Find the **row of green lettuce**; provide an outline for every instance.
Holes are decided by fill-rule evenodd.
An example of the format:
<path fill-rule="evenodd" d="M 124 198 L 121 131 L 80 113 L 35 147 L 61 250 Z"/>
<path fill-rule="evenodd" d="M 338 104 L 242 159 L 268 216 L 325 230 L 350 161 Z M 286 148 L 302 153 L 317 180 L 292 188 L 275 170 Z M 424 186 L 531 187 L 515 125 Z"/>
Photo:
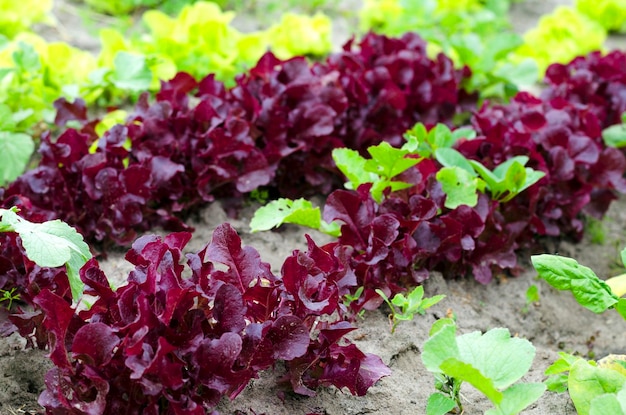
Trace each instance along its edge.
<path fill-rule="evenodd" d="M 100 112 L 135 100 L 141 92 L 158 90 L 161 79 L 170 79 L 179 71 L 185 71 L 198 78 L 210 73 L 228 85 L 234 83 L 235 76 L 253 65 L 268 48 L 283 59 L 299 55 L 322 57 L 332 50 L 332 22 L 328 16 L 321 14 L 310 16 L 285 13 L 278 22 L 264 30 L 246 33 L 234 28 L 234 11 L 222 11 L 217 3 L 199 1 L 184 6 L 178 15 L 173 17 L 160 10 L 148 10 L 140 17 L 144 29 L 131 37 L 113 27 L 100 30 L 100 52 L 96 55 L 61 42 L 48 42 L 29 30 L 36 22 L 55 24 L 51 14 L 53 0 L 26 0 L 26 4 L 3 0 L 0 4 L 0 71 L 0 146 L 6 151 L 0 152 L 0 185 L 10 182 L 27 168 L 40 134 L 54 124 L 54 102 L 59 96 L 72 100 L 81 97 L 92 110 Z M 565 62 L 578 55 L 602 48 L 608 30 L 622 29 L 623 21 L 618 21 L 623 7 L 616 1 L 599 1 L 592 8 L 589 1 L 579 0 L 574 8 L 559 8 L 552 14 L 543 17 L 538 26 L 522 37 L 513 32 L 508 15 L 512 0 L 428 0 L 417 2 L 398 0 L 367 0 L 359 12 L 360 32 L 371 31 L 393 35 L 415 30 L 428 41 L 433 55 L 441 51 L 452 57 L 458 67 L 468 65 L 473 75 L 464 86 L 468 91 L 478 91 L 483 98 L 507 99 L 535 82 L 550 62 Z M 113 9 L 101 11 L 125 13 L 136 7 L 172 4 L 172 1 L 120 0 L 106 3 Z M 109 116 L 109 123 L 123 120 L 124 112 L 115 112 Z M 96 7 L 102 2 L 86 0 L 87 5 Z M 189 0 L 177 0 L 179 5 Z"/>

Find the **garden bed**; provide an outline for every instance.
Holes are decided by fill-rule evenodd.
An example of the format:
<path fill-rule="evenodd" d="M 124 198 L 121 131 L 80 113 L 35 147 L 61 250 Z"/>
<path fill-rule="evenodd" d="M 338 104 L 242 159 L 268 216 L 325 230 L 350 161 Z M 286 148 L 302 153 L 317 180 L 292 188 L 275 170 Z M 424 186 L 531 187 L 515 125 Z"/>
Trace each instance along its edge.
<path fill-rule="evenodd" d="M 519 260 L 528 269 L 516 277 L 499 276 L 490 284 L 484 287 L 473 280 L 446 280 L 434 272 L 425 284 L 426 295 L 445 294 L 447 298 L 412 321 L 401 323 L 391 335 L 386 306 L 368 313 L 358 324 L 359 328 L 351 337 L 363 351 L 379 355 L 392 370 L 391 376 L 384 378 L 363 397 L 356 397 L 333 388 L 322 388 L 316 397 L 310 398 L 287 393 L 281 400 L 276 382 L 282 368 L 263 373 L 260 379 L 254 381 L 232 402 L 225 401 L 218 409 L 223 413 L 233 413 L 237 410 L 278 415 L 316 413 L 333 415 L 377 413 L 410 414 L 423 413 L 426 400 L 434 390 L 434 377 L 424 367 L 420 358 L 420 349 L 433 322 L 451 312 L 455 313 L 461 333 L 479 330 L 483 331 L 496 327 L 508 327 L 512 334 L 530 340 L 537 349 L 537 354 L 526 381 L 543 381 L 543 371 L 558 358 L 557 352 L 564 351 L 587 356 L 591 353 L 597 358 L 626 350 L 626 338 L 622 335 L 626 324 L 617 314 L 594 315 L 577 304 L 570 293 L 556 291 L 544 283 L 534 279 L 536 275 L 525 256 Z M 21 342 L 19 336 L 1 340 L 2 347 L 0 389 L 1 413 L 10 414 L 11 408 L 35 409 L 38 393 L 43 387 L 43 376 L 50 366 L 44 351 L 20 349 Z M 280 231 L 250 234 L 248 225 L 253 208 L 246 209 L 238 220 L 229 219 L 217 203 L 203 210 L 194 226 L 197 230 L 189 246 L 193 250 L 200 249 L 210 238 L 213 229 L 224 222 L 230 222 L 240 233 L 245 244 L 256 247 L 264 260 L 271 263 L 274 272 L 293 249 L 306 249 L 302 227 L 288 226 Z M 619 272 L 619 250 L 623 242 L 626 223 L 626 200 L 622 199 L 612 205 L 605 220 L 606 239 L 603 244 L 592 243 L 589 235 L 581 243 L 555 242 L 551 252 L 574 257 L 604 277 Z M 523 414 L 576 414 L 567 394 L 547 393 Z M 491 406 L 485 397 L 468 386 L 463 389 L 467 413 L 481 413 Z M 108 275 L 126 275 L 132 267 L 125 262 L 121 253 L 113 253 L 101 266 Z M 532 283 L 539 287 L 540 301 L 527 307 L 525 293 Z M 310 232 L 318 244 L 330 239 L 327 235 Z"/>

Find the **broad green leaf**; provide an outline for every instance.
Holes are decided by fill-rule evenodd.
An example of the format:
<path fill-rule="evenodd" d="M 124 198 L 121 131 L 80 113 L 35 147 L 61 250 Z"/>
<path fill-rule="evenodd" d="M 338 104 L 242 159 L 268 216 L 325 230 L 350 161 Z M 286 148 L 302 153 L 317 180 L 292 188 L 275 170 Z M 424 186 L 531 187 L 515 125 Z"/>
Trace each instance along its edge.
<path fill-rule="evenodd" d="M 460 167 L 444 167 L 436 173 L 436 179 L 442 184 L 442 189 L 447 196 L 445 200 L 445 208 L 454 209 L 461 205 L 467 205 L 471 207 L 477 206 L 478 198 L 478 179 Z"/>
<path fill-rule="evenodd" d="M 458 337 L 457 342 L 461 360 L 470 364 L 493 382 L 494 387 L 501 389 L 507 388 L 527 373 L 531 366 L 535 355 L 535 348 L 528 340 L 510 336 L 509 330 L 505 328 L 494 328 L 481 335 L 480 332 L 469 333 Z"/>
<path fill-rule="evenodd" d="M 503 398 L 503 394 L 496 387 L 492 379 L 486 376 L 478 369 L 470 363 L 454 358 L 450 358 L 441 363 L 440 368 L 445 374 L 460 381 L 465 381 L 469 383 L 484 394 L 491 401 L 496 404 L 499 404 Z"/>
<path fill-rule="evenodd" d="M 4 104 L 0 104 L 0 131 L 10 131 L 14 129 L 16 124 L 12 113 L 11 108 Z"/>
<path fill-rule="evenodd" d="M 82 236 L 76 230 L 60 220 L 55 220 L 42 223 L 33 223 L 21 218 L 12 210 L 0 209 L 2 217 L 2 223 L 9 225 L 20 237 L 28 258 L 41 267 L 58 267 L 66 264 L 68 276 L 73 298 L 77 301 L 82 294 L 84 285 L 79 277 L 79 270 L 91 257 L 90 251 Z"/>
<path fill-rule="evenodd" d="M 531 404 L 540 398 L 546 390 L 546 385 L 542 383 L 518 383 L 520 384 L 515 384 L 503 391 L 503 396 L 502 400 L 498 406 L 485 412 L 485 415 L 516 415 L 518 414 Z"/>
<path fill-rule="evenodd" d="M 613 306 L 618 302 L 618 297 L 612 292 L 610 287 L 603 281 L 599 279 L 591 269 L 580 264 L 573 259 L 554 255 L 543 254 L 531 256 L 531 262 L 541 278 L 545 280 L 554 287 L 560 290 L 567 290 L 571 291 L 578 303 L 584 307 L 596 313 L 601 313 Z"/>
<path fill-rule="evenodd" d="M 0 185 L 3 185 L 14 180 L 23 173 L 34 151 L 35 147 L 34 141 L 29 135 L 21 133 L 16 133 L 4 131 L 0 131 Z"/>
<path fill-rule="evenodd" d="M 360 155 L 357 151 L 345 148 L 337 148 L 332 151 L 332 156 L 337 166 L 341 171 L 349 180 L 350 186 L 346 185 L 347 188 L 351 189 L 355 189 L 364 183 L 372 183 L 378 180 L 379 176 L 373 173 L 365 171 L 365 167 L 367 160 Z"/>
<path fill-rule="evenodd" d="M 525 166 L 529 159 L 527 156 L 517 156 L 512 158 L 511 158 L 500 164 L 493 169 L 493 174 L 500 179 L 505 179 L 509 171 L 514 165 L 516 169 L 520 168 L 517 165 Z"/>
<path fill-rule="evenodd" d="M 519 188 L 517 192 L 518 194 L 525 190 L 537 182 L 546 175 L 544 172 L 535 170 L 531 168 L 526 167 L 526 178 L 524 184 Z"/>
<path fill-rule="evenodd" d="M 539 72 L 537 64 L 533 59 L 528 58 L 523 60 L 519 63 L 514 64 L 506 62 L 498 67 L 494 71 L 494 75 L 505 79 L 515 85 L 518 89 L 535 84 L 539 79 Z"/>
<path fill-rule="evenodd" d="M 427 403 L 426 411 L 426 415 L 445 415 L 457 406 L 454 400 L 440 393 L 434 393 L 429 396 Z"/>
<path fill-rule="evenodd" d="M 590 403 L 589 415 L 605 415 L 609 414 L 614 415 L 626 415 L 626 398 L 620 402 L 617 394 L 605 394 L 597 397 L 593 399 Z"/>
<path fill-rule="evenodd" d="M 498 184 L 501 180 L 501 178 L 497 176 L 481 163 L 475 160 L 468 160 L 471 165 L 472 165 L 474 169 L 481 177 L 486 183 L 488 189 L 493 189 L 498 187 Z"/>
<path fill-rule="evenodd" d="M 447 148 L 452 147 L 455 143 L 455 138 L 449 128 L 444 124 L 439 123 L 435 127 L 430 130 L 428 135 L 428 139 L 432 146 L 434 150 L 441 148 Z"/>
<path fill-rule="evenodd" d="M 608 393 L 615 393 L 621 390 L 626 383 L 626 376 L 623 375 L 613 370 L 593 366 L 582 358 L 571 367 L 568 383 L 569 394 L 577 410 L 579 415 L 589 415 L 590 411 L 591 401 L 595 398 Z"/>
<path fill-rule="evenodd" d="M 122 51 L 114 57 L 114 69 L 111 78 L 112 83 L 117 87 L 121 89 L 135 91 L 143 91 L 149 89 L 152 79 L 152 74 L 147 64 L 145 56 Z"/>
<path fill-rule="evenodd" d="M 504 181 L 503 183 L 504 187 L 503 191 L 508 191 L 512 194 L 517 194 L 519 190 L 524 184 L 526 180 L 526 170 L 523 164 L 516 161 L 509 165 L 504 175 Z"/>
<path fill-rule="evenodd" d="M 458 151 L 452 148 L 438 148 L 434 153 L 436 160 L 445 167 L 459 167 L 466 171 L 472 175 L 477 177 L 477 174 L 467 158 Z"/>
<path fill-rule="evenodd" d="M 626 376 L 626 355 L 622 354 L 609 354 L 601 359 L 597 362 L 597 366 L 600 367 L 609 369 L 614 370 Z"/>
<path fill-rule="evenodd" d="M 441 318 L 435 321 L 431 327 L 429 331 L 429 336 L 432 336 L 448 325 L 455 326 L 455 331 L 456 329 L 456 324 L 454 319 L 446 317 L 447 318 Z"/>
<path fill-rule="evenodd" d="M 546 384 L 547 390 L 553 392 L 558 393 L 562 393 L 568 391 L 568 375 L 561 373 L 559 374 L 551 375 L 546 379 L 544 383 Z"/>
<path fill-rule="evenodd" d="M 622 262 L 623 265 L 626 266 L 626 248 L 625 248 L 621 251 L 620 255 Z"/>
<path fill-rule="evenodd" d="M 440 326 L 438 324 L 436 333 L 431 333 L 429 339 L 424 343 L 421 358 L 424 365 L 430 372 L 437 373 L 444 373 L 441 367 L 443 362 L 451 358 L 460 358 L 460 355 L 456 340 L 456 326 L 449 321 L 443 321 Z"/>

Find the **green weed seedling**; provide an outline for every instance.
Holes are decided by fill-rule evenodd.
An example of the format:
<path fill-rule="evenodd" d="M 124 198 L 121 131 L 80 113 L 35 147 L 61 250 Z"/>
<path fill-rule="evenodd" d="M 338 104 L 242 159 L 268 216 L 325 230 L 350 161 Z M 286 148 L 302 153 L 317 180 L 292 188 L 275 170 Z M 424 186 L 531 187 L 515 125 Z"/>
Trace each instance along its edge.
<path fill-rule="evenodd" d="M 20 294 L 16 294 L 15 291 L 18 289 L 14 287 L 9 290 L 4 290 L 0 289 L 0 303 L 4 302 L 5 301 L 7 302 L 6 307 L 9 311 L 11 309 L 13 302 L 20 299 Z"/>
<path fill-rule="evenodd" d="M 354 294 L 345 294 L 343 303 L 346 308 L 350 307 L 351 303 L 358 300 L 361 296 L 364 290 L 364 286 L 360 286 L 355 292 Z M 364 315 L 366 311 L 364 308 L 357 313 L 357 317 L 362 318 L 363 318 Z"/>
<path fill-rule="evenodd" d="M 29 259 L 42 267 L 55 267 L 66 266 L 69 282 L 74 300 L 78 301 L 83 293 L 84 285 L 80 279 L 79 274 L 80 268 L 92 257 L 88 246 L 84 241 L 82 236 L 76 230 L 60 220 L 49 221 L 42 223 L 32 223 L 17 215 L 18 209 L 14 207 L 10 209 L 0 209 L 0 232 L 16 232 L 20 236 L 22 244 Z M 6 292 L 1 300 L 6 300 Z M 13 295 L 13 292 L 9 291 L 9 295 Z"/>
<path fill-rule="evenodd" d="M 438 391 L 429 397 L 426 410 L 427 415 L 443 415 L 457 408 L 459 413 L 463 413 L 460 390 L 463 382 L 467 382 L 482 393 L 493 403 L 494 407 L 486 411 L 484 415 L 512 415 L 517 414 L 534 402 L 545 392 L 546 385 L 542 383 L 522 383 L 518 382 L 530 369 L 535 353 L 535 347 L 527 340 L 510 336 L 509 330 L 504 328 L 494 328 L 485 333 L 475 332 L 456 336 L 457 327 L 453 320 L 447 318 L 439 320 L 431 327 L 429 339 L 423 344 L 422 360 L 426 368 L 435 375 L 435 386 Z"/>
<path fill-rule="evenodd" d="M 394 333 L 397 326 L 400 321 L 407 321 L 412 320 L 415 314 L 423 315 L 427 309 L 441 301 L 446 295 L 438 295 L 424 299 L 424 290 L 423 286 L 418 286 L 405 297 L 402 293 L 398 293 L 390 301 L 388 297 L 380 288 L 375 290 L 384 300 L 388 305 L 391 311 L 389 317 L 391 324 L 391 332 Z"/>
<path fill-rule="evenodd" d="M 527 290 L 525 295 L 526 299 L 525 305 L 524 306 L 521 310 L 522 314 L 527 314 L 532 303 L 533 304 L 537 303 L 540 301 L 540 297 L 539 293 L 538 288 L 535 284 L 531 284 Z"/>

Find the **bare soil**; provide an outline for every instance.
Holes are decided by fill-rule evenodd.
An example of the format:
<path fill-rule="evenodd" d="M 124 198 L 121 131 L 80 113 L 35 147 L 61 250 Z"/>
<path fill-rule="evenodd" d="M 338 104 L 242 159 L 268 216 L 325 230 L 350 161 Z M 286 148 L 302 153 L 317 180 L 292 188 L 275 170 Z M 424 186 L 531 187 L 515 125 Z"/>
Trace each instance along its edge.
<path fill-rule="evenodd" d="M 421 363 L 420 351 L 434 321 L 452 312 L 457 316 L 460 333 L 506 326 L 512 334 L 530 340 L 537 349 L 534 365 L 524 381 L 541 381 L 545 379 L 543 372 L 557 357 L 559 350 L 597 358 L 613 353 L 626 353 L 626 322 L 616 313 L 596 315 L 578 306 L 569 293 L 558 292 L 536 279 L 527 255 L 519 258 L 527 270 L 516 277 L 499 276 L 487 287 L 470 280 L 447 280 L 435 272 L 425 284 L 426 295 L 445 294 L 446 298 L 424 315 L 399 325 L 395 333 L 391 335 L 386 308 L 367 313 L 351 338 L 364 351 L 379 355 L 392 370 L 392 375 L 383 379 L 364 397 L 356 397 L 335 388 L 322 388 L 316 397 L 308 398 L 290 394 L 281 399 L 275 382 L 281 373 L 281 367 L 265 373 L 255 380 L 232 402 L 225 399 L 217 409 L 226 415 L 239 411 L 281 415 L 314 413 L 332 415 L 379 414 L 424 414 L 427 397 L 434 391 L 434 379 Z M 43 375 L 51 366 L 44 351 L 23 349 L 24 340 L 14 336 L 0 340 L 0 414 L 36 413 L 42 409 L 35 403 L 43 387 Z M 240 233 L 245 244 L 253 246 L 278 274 L 283 261 L 295 249 L 306 249 L 304 229 L 288 226 L 276 232 L 250 234 L 248 224 L 254 208 L 246 208 L 237 220 L 229 219 L 216 202 L 200 212 L 194 224 L 196 231 L 188 249 L 196 251 L 210 240 L 213 229 L 225 222 L 230 222 Z M 568 241 L 553 241 L 549 252 L 570 256 L 595 270 L 599 276 L 607 277 L 620 272 L 619 250 L 626 244 L 626 197 L 614 203 L 603 222 L 607 239 L 601 244 L 592 243 L 590 235 L 577 245 Z M 59 2 L 56 13 L 64 22 L 62 32 L 53 30 L 48 32 L 51 39 L 56 37 L 95 50 L 98 45 L 85 38 L 85 29 L 77 29 L 82 21 L 75 13 L 76 4 Z M 514 8 L 512 20 L 516 30 L 522 31 L 534 25 L 538 17 L 560 4 L 570 4 L 574 1 L 542 1 L 528 0 Z M 522 414 L 549 415 L 576 414 L 575 409 L 566 394 L 547 393 Z M 485 397 L 468 385 L 462 389 L 466 414 L 482 413 L 491 406 Z M 107 274 L 121 282 L 130 269 L 121 252 L 112 254 L 101 264 Z M 527 307 L 525 293 L 532 284 L 538 285 L 540 301 Z M 329 241 L 328 236 L 308 231 L 319 244 Z M 344 22 L 337 36 L 338 43 L 350 33 Z M 624 44 L 618 37 L 615 44 Z"/>

